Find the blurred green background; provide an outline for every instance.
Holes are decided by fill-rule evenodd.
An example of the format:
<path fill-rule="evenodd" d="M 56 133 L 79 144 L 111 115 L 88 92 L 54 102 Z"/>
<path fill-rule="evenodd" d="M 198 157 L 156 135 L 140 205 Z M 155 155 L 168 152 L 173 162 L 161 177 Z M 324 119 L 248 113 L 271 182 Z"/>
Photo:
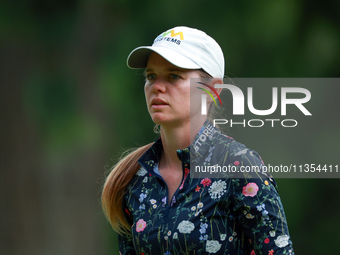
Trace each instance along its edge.
<path fill-rule="evenodd" d="M 1 133 L 0 174 L 0 254 L 7 255 L 62 255 L 94 254 L 105 255 L 118 253 L 116 236 L 105 219 L 100 206 L 100 194 L 105 175 L 120 154 L 125 149 L 142 145 L 156 138 L 144 101 L 142 72 L 126 68 L 126 58 L 133 48 L 143 45 L 150 45 L 158 34 L 174 26 L 183 25 L 203 30 L 217 41 L 224 51 L 226 62 L 226 75 L 232 78 L 243 77 L 340 77 L 340 0 L 318 1 L 297 0 L 219 1 L 201 1 L 183 0 L 163 1 L 85 0 L 81 1 L 67 0 L 54 1 L 38 0 L 0 0 L 0 108 L 1 114 L 0 129 Z M 280 193 L 285 209 L 296 254 L 339 254 L 340 225 L 339 212 L 340 179 L 277 179 Z M 333 111 L 309 128 L 299 130 L 294 137 L 294 142 L 278 132 L 274 145 L 266 136 L 251 136 L 244 140 L 241 132 L 234 138 L 257 150 L 268 163 L 276 149 L 288 154 L 275 159 L 284 162 L 296 146 L 304 148 L 299 152 L 305 159 L 313 159 L 313 155 L 333 154 L 338 160 L 339 148 L 327 146 L 339 143 L 339 112 L 338 87 L 333 90 L 324 92 L 323 101 L 317 103 L 331 106 Z M 315 108 L 314 112 L 321 116 L 323 108 Z M 307 144 L 299 144 L 299 137 L 304 140 Z M 319 137 L 313 137 L 317 130 Z"/>

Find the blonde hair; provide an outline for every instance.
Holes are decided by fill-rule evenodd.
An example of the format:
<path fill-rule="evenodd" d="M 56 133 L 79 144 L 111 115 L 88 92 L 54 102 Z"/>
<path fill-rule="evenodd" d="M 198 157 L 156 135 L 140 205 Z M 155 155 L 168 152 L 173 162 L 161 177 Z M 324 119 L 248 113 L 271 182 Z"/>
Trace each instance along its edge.
<path fill-rule="evenodd" d="M 128 185 L 132 178 L 136 173 L 140 167 L 138 160 L 152 145 L 154 143 L 151 143 L 134 150 L 129 150 L 128 155 L 122 156 L 118 163 L 115 165 L 110 173 L 107 177 L 104 185 L 101 198 L 101 202 L 104 213 L 110 223 L 112 227 L 117 233 L 121 235 L 126 234 L 131 235 L 131 226 L 128 221 L 123 210 L 123 201 L 125 192 Z"/>

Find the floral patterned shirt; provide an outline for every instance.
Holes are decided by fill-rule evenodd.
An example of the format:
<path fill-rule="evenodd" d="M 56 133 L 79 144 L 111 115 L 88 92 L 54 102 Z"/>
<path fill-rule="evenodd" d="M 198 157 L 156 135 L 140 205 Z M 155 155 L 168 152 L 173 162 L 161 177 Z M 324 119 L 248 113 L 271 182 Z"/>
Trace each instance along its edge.
<path fill-rule="evenodd" d="M 141 167 L 130 182 L 125 194 L 123 209 L 131 224 L 131 236 L 119 236 L 119 246 L 120 254 L 140 254 L 144 255 L 177 254 L 228 254 L 233 255 L 240 254 L 263 254 L 267 255 L 288 254 L 294 254 L 283 207 L 277 191 L 275 180 L 264 173 L 243 173 L 239 175 L 230 175 L 218 176 L 214 174 L 206 175 L 197 175 L 197 170 L 189 165 L 212 166 L 216 164 L 233 167 L 238 170 L 246 166 L 260 166 L 264 165 L 260 156 L 254 151 L 247 148 L 230 137 L 224 135 L 207 120 L 190 147 L 177 152 L 179 158 L 182 162 L 183 178 L 181 183 L 172 198 L 168 198 L 168 190 L 167 185 L 158 171 L 158 164 L 162 149 L 161 139 L 157 140 L 153 145 L 139 160 Z"/>

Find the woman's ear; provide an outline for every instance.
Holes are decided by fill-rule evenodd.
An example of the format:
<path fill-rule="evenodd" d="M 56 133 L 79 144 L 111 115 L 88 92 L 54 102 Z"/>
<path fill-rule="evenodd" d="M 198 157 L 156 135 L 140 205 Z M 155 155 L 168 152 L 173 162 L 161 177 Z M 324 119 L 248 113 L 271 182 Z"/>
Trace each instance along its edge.
<path fill-rule="evenodd" d="M 218 99 L 218 97 L 222 91 L 222 88 L 215 88 L 215 84 L 223 84 L 223 80 L 219 78 L 213 78 L 209 81 L 209 85 L 213 88 L 214 88 L 214 92 L 216 91 L 217 95 L 215 93 L 212 93 L 213 96 L 216 101 Z M 210 103 L 214 101 L 213 100 L 211 97 L 207 97 L 207 101 L 210 105 Z"/>
<path fill-rule="evenodd" d="M 223 80 L 219 78 L 215 78 L 211 81 L 213 82 L 212 85 L 214 88 L 215 86 L 215 84 L 223 84 Z M 219 96 L 222 91 L 222 88 L 215 88 L 215 89 L 217 92 Z"/>

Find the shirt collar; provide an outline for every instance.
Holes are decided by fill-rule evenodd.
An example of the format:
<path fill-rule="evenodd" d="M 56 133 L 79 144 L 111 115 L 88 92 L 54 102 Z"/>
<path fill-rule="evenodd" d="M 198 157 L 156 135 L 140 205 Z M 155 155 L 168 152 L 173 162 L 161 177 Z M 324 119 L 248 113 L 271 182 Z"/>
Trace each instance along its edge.
<path fill-rule="evenodd" d="M 208 120 L 206 120 L 202 127 L 196 136 L 193 142 L 190 147 L 190 155 L 191 161 L 199 161 L 202 156 L 207 152 L 214 141 L 216 136 L 220 134 L 220 130 L 218 128 L 214 127 L 212 123 Z"/>
<path fill-rule="evenodd" d="M 193 143 L 188 147 L 177 151 L 178 158 L 182 161 L 184 165 L 190 166 L 190 160 L 193 162 L 199 161 L 202 156 L 208 151 L 210 146 L 213 143 L 215 136 L 221 132 L 215 127 L 214 128 L 213 124 L 207 119 L 198 133 L 195 137 Z M 158 138 L 155 142 L 142 156 L 138 161 L 145 169 L 154 174 L 153 170 L 156 164 L 157 166 L 162 153 L 163 148 L 161 138 Z"/>

